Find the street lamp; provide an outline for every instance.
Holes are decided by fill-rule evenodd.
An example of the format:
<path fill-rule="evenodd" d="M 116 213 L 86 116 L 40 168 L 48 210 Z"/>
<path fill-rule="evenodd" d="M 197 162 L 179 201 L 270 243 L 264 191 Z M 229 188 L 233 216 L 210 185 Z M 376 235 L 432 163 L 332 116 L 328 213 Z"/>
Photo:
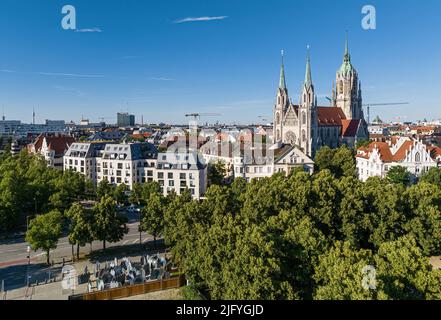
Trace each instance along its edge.
<path fill-rule="evenodd" d="M 30 279 L 29 274 L 30 258 L 31 247 L 28 244 L 27 249 L 27 255 L 28 261 L 26 277 L 26 281 L 28 288 L 29 286 L 29 281 Z"/>

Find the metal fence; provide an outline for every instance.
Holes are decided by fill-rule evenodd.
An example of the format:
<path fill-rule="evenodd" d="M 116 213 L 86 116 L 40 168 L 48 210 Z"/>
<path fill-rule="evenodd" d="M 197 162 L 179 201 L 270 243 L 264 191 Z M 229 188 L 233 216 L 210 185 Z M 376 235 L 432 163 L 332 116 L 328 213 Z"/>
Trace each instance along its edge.
<path fill-rule="evenodd" d="M 106 290 L 70 296 L 68 300 L 112 300 L 130 297 L 133 296 L 170 289 L 182 287 L 185 283 L 185 279 L 184 276 L 180 276 L 167 279 L 154 281 L 150 281 L 145 283 L 128 286 Z"/>

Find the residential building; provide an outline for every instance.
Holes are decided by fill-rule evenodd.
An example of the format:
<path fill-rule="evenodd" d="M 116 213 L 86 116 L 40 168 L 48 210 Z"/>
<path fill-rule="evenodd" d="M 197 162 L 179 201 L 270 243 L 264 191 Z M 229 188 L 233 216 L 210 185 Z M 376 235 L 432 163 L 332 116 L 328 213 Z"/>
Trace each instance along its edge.
<path fill-rule="evenodd" d="M 65 153 L 69 148 L 71 144 L 75 142 L 74 138 L 70 136 L 58 134 L 40 134 L 33 143 L 29 144 L 27 148 L 29 153 L 35 154 L 39 154 L 44 157 L 47 163 L 48 167 L 50 167 L 61 170 L 63 169 L 63 157 Z"/>
<path fill-rule="evenodd" d="M 81 173 L 88 179 L 91 180 L 95 185 L 98 179 L 97 164 L 97 160 L 101 158 L 103 152 L 105 147 L 106 147 L 106 143 L 73 143 L 70 147 L 66 153 L 64 157 L 64 171 L 71 170 Z"/>
<path fill-rule="evenodd" d="M 205 194 L 207 187 L 207 166 L 200 161 L 196 153 L 158 153 L 156 147 L 149 143 L 130 143 L 126 144 L 104 143 L 74 143 L 68 151 L 64 159 L 64 170 L 73 170 L 79 172 L 97 184 L 104 180 L 115 185 L 126 184 L 131 190 L 135 183 L 144 183 L 155 181 L 159 183 L 162 191 L 165 195 L 174 190 L 179 196 L 187 187 L 195 199 L 199 199 Z"/>
<path fill-rule="evenodd" d="M 356 163 L 359 179 L 365 181 L 370 177 L 377 176 L 382 178 L 386 177 L 391 168 L 397 166 L 405 167 L 413 176 L 417 177 L 434 167 L 439 167 L 441 160 L 441 148 L 434 146 L 428 146 L 421 141 L 410 137 L 395 137 L 386 142 L 372 142 L 369 146 L 358 149 L 356 157 Z"/>

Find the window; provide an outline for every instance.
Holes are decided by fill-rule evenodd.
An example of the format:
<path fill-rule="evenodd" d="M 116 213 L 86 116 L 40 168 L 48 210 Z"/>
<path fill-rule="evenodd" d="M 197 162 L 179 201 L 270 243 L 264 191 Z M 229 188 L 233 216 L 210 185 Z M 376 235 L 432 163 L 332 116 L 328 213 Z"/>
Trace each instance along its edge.
<path fill-rule="evenodd" d="M 169 185 L 170 187 L 174 187 L 174 180 L 169 180 Z"/>
<path fill-rule="evenodd" d="M 172 173 L 168 173 L 168 179 L 174 179 L 174 174 Z"/>
<path fill-rule="evenodd" d="M 418 151 L 415 156 L 415 161 L 417 162 L 421 162 L 421 155 Z"/>
<path fill-rule="evenodd" d="M 182 180 L 186 180 L 186 174 L 184 173 L 180 173 L 180 179 Z"/>
<path fill-rule="evenodd" d="M 158 179 L 163 179 L 164 177 L 164 173 L 162 172 L 158 172 Z"/>
<path fill-rule="evenodd" d="M 302 124 L 305 125 L 306 125 L 306 112 L 303 112 L 302 115 Z"/>

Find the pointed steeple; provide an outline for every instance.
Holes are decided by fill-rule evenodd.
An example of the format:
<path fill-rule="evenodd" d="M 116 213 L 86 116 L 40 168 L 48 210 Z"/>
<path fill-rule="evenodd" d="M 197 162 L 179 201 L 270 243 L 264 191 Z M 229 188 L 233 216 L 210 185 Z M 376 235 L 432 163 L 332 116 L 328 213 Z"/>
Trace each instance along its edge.
<path fill-rule="evenodd" d="M 343 62 L 339 70 L 339 73 L 342 75 L 346 76 L 354 70 L 354 69 L 351 63 L 351 59 L 349 50 L 348 39 L 348 33 L 346 32 L 345 48 L 344 59 L 343 57 Z"/>
<path fill-rule="evenodd" d="M 304 85 L 307 87 L 310 87 L 312 84 L 311 70 L 310 59 L 310 48 L 308 44 L 307 49 L 307 59 L 306 68 Z"/>
<path fill-rule="evenodd" d="M 284 50 L 281 50 L 281 66 L 280 77 L 279 88 L 283 90 L 286 90 L 285 72 L 284 69 Z"/>
<path fill-rule="evenodd" d="M 348 33 L 346 30 L 345 50 L 344 59 L 345 62 L 350 62 L 349 43 L 348 45 Z"/>

